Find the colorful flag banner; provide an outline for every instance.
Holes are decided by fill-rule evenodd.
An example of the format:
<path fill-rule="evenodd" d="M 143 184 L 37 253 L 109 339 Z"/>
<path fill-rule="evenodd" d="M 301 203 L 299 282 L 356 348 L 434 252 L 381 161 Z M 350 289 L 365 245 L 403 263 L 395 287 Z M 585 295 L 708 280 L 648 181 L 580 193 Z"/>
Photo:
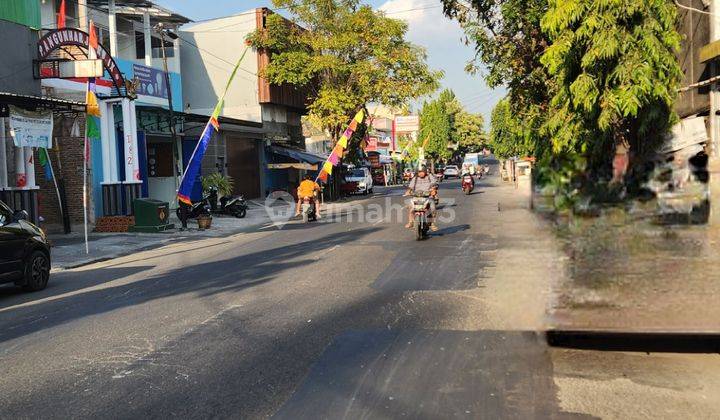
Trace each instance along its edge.
<path fill-rule="evenodd" d="M 358 111 L 354 118 L 354 122 L 355 121 L 358 123 L 362 123 L 362 122 L 364 118 L 364 110 L 360 109 L 362 110 Z M 354 129 L 353 130 L 354 132 Z"/>
<path fill-rule="evenodd" d="M 49 157 L 48 152 L 46 148 L 38 148 L 38 162 L 43 168 L 46 180 L 51 181 L 53 178 L 53 172 Z"/>
<path fill-rule="evenodd" d="M 332 174 L 333 166 L 333 165 L 330 161 L 326 161 L 323 165 L 322 170 L 328 174 Z"/>
<path fill-rule="evenodd" d="M 364 117 L 364 111 L 360 109 L 341 136 L 330 155 L 323 165 L 316 179 L 316 183 L 319 180 L 323 182 L 327 182 L 328 176 L 332 173 L 333 167 L 339 164 L 340 160 L 344 153 L 344 151 L 348 146 L 348 142 L 357 128 L 357 125 L 363 121 Z"/>
<path fill-rule="evenodd" d="M 86 131 L 88 139 L 101 139 L 100 120 L 100 110 L 96 94 L 96 86 L 94 78 L 90 78 L 87 85 L 88 87 L 86 94 Z"/>
<path fill-rule="evenodd" d="M 224 105 L 224 99 L 231 84 L 249 48 L 250 47 L 246 47 L 236 64 L 229 78 L 225 88 L 214 109 L 204 129 L 181 179 L 180 186 L 177 193 L 178 200 L 186 204 L 191 205 L 192 201 L 190 197 L 193 186 L 197 177 L 200 173 L 202 159 L 214 132 L 219 131 L 219 123 L 218 119 Z"/>
<path fill-rule="evenodd" d="M 62 0 L 59 9 L 57 19 L 57 29 L 62 29 L 66 27 L 66 4 L 65 0 Z"/>

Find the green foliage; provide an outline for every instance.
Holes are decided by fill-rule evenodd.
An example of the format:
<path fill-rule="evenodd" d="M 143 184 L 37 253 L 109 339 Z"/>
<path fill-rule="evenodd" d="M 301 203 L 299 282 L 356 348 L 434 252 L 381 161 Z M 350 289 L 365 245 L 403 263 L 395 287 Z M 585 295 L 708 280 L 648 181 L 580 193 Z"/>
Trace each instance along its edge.
<path fill-rule="evenodd" d="M 218 192 L 218 197 L 228 196 L 232 195 L 233 191 L 233 182 L 232 178 L 228 176 L 224 176 L 219 173 L 213 173 L 206 176 L 201 177 L 202 187 L 205 194 L 207 194 L 212 187 L 216 188 Z"/>
<path fill-rule="evenodd" d="M 409 100 L 430 93 L 436 89 L 442 73 L 428 69 L 425 51 L 405 40 L 408 25 L 403 21 L 389 18 L 356 0 L 273 0 L 274 5 L 289 12 L 295 24 L 290 24 L 279 15 L 271 14 L 266 18 L 266 29 L 251 34 L 248 39 L 255 48 L 264 48 L 271 52 L 270 63 L 263 75 L 273 84 L 290 83 L 307 89 L 309 93 L 309 113 L 313 122 L 329 131 L 336 141 L 342 130 L 356 111 L 372 101 L 390 106 L 401 106 Z"/>
<path fill-rule="evenodd" d="M 495 155 L 503 159 L 512 157 L 537 156 L 540 152 L 537 135 L 542 119 L 536 114 L 529 113 L 525 115 L 515 113 L 512 108 L 510 98 L 505 98 L 498 103 L 493 110 L 491 116 L 490 146 L 493 150 Z"/>
<path fill-rule="evenodd" d="M 446 89 L 440 93 L 437 99 L 424 103 L 420 115 L 420 129 L 418 141 L 421 145 L 427 140 L 427 144 L 425 150 L 427 157 L 434 159 L 448 159 L 452 154 L 449 148 L 450 144 L 454 142 L 454 128 L 456 115 L 462 111 L 462 108 L 451 90 Z"/>
<path fill-rule="evenodd" d="M 576 152 L 587 155 L 594 167 L 608 166 L 614 146 L 621 143 L 628 144 L 635 153 L 640 155 L 654 150 L 674 118 L 672 109 L 681 77 L 681 70 L 675 54 L 680 46 L 681 36 L 676 32 L 677 16 L 676 6 L 670 0 L 635 0 L 613 1 L 576 0 L 572 1 L 550 0 L 548 10 L 542 20 L 542 27 L 553 42 L 540 59 L 552 78 L 557 88 L 551 102 L 551 115 L 545 127 L 556 153 Z"/>
<path fill-rule="evenodd" d="M 478 152 L 483 148 L 487 146 L 487 138 L 484 132 L 484 120 L 481 114 L 472 114 L 462 110 L 455 116 L 454 132 L 454 136 L 459 146 L 458 150 L 460 154 Z"/>
<path fill-rule="evenodd" d="M 548 0 L 473 0 L 471 9 L 462 0 L 442 0 L 447 15 L 458 20 L 466 33 L 467 41 L 474 44 L 476 53 L 475 59 L 466 67 L 470 72 L 485 71 L 485 80 L 490 87 L 508 87 L 510 101 L 516 111 L 530 104 L 536 105 L 546 103 L 548 99 L 548 76 L 544 67 L 540 64 L 539 59 L 548 44 L 548 37 L 540 28 L 540 21 L 548 7 Z"/>

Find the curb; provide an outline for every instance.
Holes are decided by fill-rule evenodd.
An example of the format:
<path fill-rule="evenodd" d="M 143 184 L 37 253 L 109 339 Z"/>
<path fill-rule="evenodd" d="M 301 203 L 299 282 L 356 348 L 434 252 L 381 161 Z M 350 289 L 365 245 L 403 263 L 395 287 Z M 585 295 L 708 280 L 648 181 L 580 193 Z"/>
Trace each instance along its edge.
<path fill-rule="evenodd" d="M 602 330 L 553 330 L 545 331 L 545 336 L 547 344 L 552 347 L 585 350 L 610 351 L 677 353 L 720 353 L 720 331 L 638 331 L 634 332 Z"/>

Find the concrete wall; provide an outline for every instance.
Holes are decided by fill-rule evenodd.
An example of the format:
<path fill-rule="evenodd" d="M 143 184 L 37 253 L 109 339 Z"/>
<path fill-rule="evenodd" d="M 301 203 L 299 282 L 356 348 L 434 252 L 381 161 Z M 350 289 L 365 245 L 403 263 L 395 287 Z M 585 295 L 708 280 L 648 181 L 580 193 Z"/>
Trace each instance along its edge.
<path fill-rule="evenodd" d="M 39 37 L 38 32 L 22 25 L 8 21 L 0 20 L 0 77 L 0 91 L 31 95 L 40 95 L 40 81 L 33 78 L 33 59 L 36 59 L 36 44 Z"/>
<path fill-rule="evenodd" d="M 186 112 L 210 115 L 224 89 L 233 67 L 246 47 L 244 43 L 245 36 L 255 30 L 255 15 L 253 11 L 233 16 L 185 25 L 181 29 L 180 36 L 197 45 L 199 49 L 185 42 L 180 43 L 181 66 L 183 75 L 183 87 L 185 107 Z M 227 117 L 245 121 L 262 122 L 262 114 L 258 99 L 257 56 L 253 50 L 249 50 L 246 55 L 235 78 L 226 96 L 224 109 L 221 115 Z"/>

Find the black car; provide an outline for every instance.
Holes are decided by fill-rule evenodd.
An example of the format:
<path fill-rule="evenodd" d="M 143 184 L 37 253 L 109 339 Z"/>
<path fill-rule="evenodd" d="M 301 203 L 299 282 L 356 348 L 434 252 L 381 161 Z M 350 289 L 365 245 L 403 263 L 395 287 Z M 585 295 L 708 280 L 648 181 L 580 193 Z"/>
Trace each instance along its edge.
<path fill-rule="evenodd" d="M 45 234 L 42 230 L 27 220 L 28 214 L 23 210 L 15 212 L 0 200 L 0 283 L 6 283 L 13 282 L 29 291 L 36 291 L 44 289 L 48 283 L 50 271 L 50 247 Z"/>

